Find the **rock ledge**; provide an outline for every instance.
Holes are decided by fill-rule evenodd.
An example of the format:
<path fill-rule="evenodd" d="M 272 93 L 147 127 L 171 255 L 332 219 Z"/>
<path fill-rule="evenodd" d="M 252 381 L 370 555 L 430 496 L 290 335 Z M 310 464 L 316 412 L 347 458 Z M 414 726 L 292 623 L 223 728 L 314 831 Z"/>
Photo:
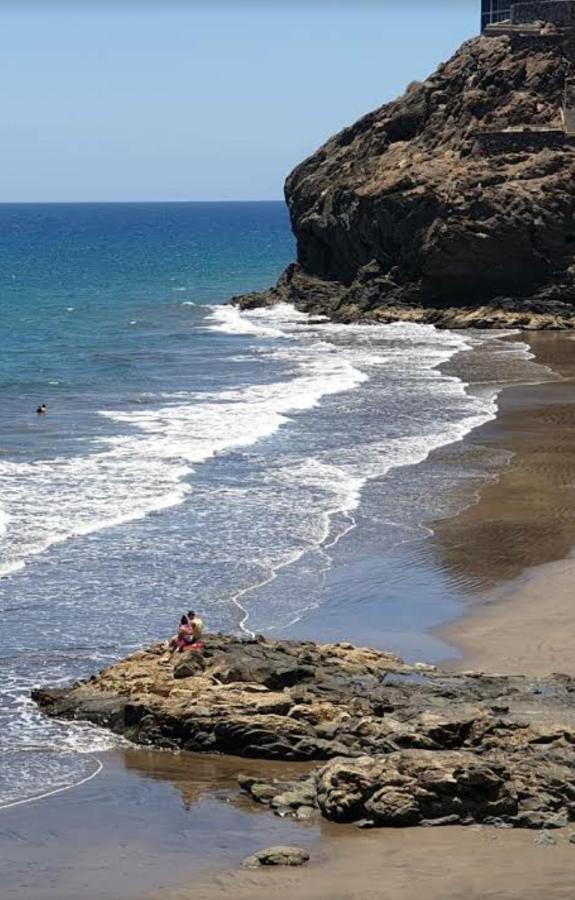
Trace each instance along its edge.
<path fill-rule="evenodd" d="M 134 654 L 90 679 L 67 688 L 35 690 L 32 697 L 51 716 L 93 721 L 141 744 L 194 751 L 207 751 L 266 759 L 318 761 L 318 768 L 298 779 L 270 780 L 239 776 L 240 788 L 278 814 L 304 819 L 321 815 L 331 820 L 373 826 L 435 825 L 478 822 L 517 827 L 554 828 L 575 820 L 575 678 L 559 674 L 543 678 L 443 672 L 423 664 L 407 665 L 396 655 L 350 645 L 258 639 L 247 641 L 215 634 L 208 637 L 205 655 L 185 654 L 174 666 L 165 664 L 165 645 L 157 645 Z"/>

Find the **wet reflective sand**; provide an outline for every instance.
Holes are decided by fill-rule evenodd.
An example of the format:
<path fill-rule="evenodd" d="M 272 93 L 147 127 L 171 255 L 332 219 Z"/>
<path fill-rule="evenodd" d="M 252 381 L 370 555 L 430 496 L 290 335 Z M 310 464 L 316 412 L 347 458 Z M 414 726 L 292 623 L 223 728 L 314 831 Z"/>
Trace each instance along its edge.
<path fill-rule="evenodd" d="M 0 895 L 3 900 L 130 900 L 150 891 L 179 884 L 218 864 L 236 865 L 252 850 L 274 843 L 316 844 L 320 831 L 317 826 L 274 817 L 262 808 L 243 801 L 237 789 L 236 776 L 239 771 L 267 774 L 306 770 L 296 764 L 281 765 L 245 760 L 132 749 L 101 755 L 103 772 L 90 783 L 45 800 L 4 811 L 0 823 Z"/>
<path fill-rule="evenodd" d="M 504 391 L 499 400 L 500 412 L 499 417 L 473 432 L 465 441 L 470 453 L 479 446 L 513 453 L 510 463 L 501 470 L 498 478 L 480 489 L 475 503 L 453 518 L 434 523 L 434 546 L 438 562 L 477 593 L 484 592 L 518 576 L 527 568 L 563 558 L 568 555 L 575 544 L 575 508 L 573 486 L 575 482 L 575 341 L 562 335 L 541 333 L 529 336 L 529 342 L 539 361 L 553 368 L 564 380 L 517 387 Z"/>

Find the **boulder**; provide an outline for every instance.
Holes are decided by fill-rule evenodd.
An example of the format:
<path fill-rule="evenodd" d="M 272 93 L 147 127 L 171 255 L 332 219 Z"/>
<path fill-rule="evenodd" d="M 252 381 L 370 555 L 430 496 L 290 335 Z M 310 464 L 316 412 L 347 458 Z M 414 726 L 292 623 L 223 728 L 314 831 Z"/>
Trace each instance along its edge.
<path fill-rule="evenodd" d="M 239 654 L 223 657 L 211 670 L 213 677 L 218 681 L 224 684 L 235 683 L 251 683 L 260 684 L 274 690 L 292 686 L 312 679 L 314 675 L 314 668 L 299 664 L 297 660 L 291 659 L 264 658 L 256 659 Z"/>
<path fill-rule="evenodd" d="M 242 865 L 247 868 L 257 868 L 263 866 L 301 866 L 310 860 L 310 854 L 306 849 L 292 846 L 275 846 L 261 850 L 256 853 L 245 858 Z"/>

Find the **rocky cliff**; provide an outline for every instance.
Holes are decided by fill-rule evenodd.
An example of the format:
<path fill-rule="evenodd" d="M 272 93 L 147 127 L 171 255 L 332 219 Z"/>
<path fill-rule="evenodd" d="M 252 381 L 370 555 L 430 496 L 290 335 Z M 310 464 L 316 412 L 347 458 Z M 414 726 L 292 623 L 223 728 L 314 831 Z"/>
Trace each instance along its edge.
<path fill-rule="evenodd" d="M 208 637 L 205 653 L 186 653 L 174 664 L 166 661 L 165 646 L 159 645 L 135 654 L 87 681 L 62 689 L 34 691 L 34 698 L 49 715 L 87 720 L 109 727 L 136 742 L 177 749 L 217 752 L 272 759 L 322 761 L 314 771 L 295 781 L 240 778 L 241 786 L 258 802 L 268 804 L 276 813 L 304 818 L 321 814 L 329 819 L 392 826 L 479 822 L 529 828 L 561 827 L 575 820 L 575 678 L 557 675 L 539 679 L 470 673 L 453 675 L 423 664 L 405 665 L 397 656 L 346 644 L 318 645 L 308 642 L 263 640 L 244 641 L 216 635 Z"/>
<path fill-rule="evenodd" d="M 297 244 L 297 260 L 270 291 L 234 299 L 243 308 L 285 300 L 306 311 L 345 321 L 368 317 L 382 322 L 400 318 L 452 326 L 574 327 L 575 316 L 575 144 L 563 131 L 561 109 L 565 80 L 575 59 L 573 37 L 547 26 L 540 30 L 479 37 L 464 44 L 455 55 L 424 82 L 411 84 L 403 96 L 369 114 L 328 141 L 288 177 L 285 191 Z"/>

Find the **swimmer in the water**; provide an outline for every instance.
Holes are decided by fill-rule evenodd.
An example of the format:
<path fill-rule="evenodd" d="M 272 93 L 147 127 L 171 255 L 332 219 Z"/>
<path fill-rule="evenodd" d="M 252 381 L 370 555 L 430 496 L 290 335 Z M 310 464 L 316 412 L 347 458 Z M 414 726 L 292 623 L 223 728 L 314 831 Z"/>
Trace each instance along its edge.
<path fill-rule="evenodd" d="M 47 413 L 48 409 L 47 405 L 43 402 L 37 409 L 36 411 L 38 416 L 43 415 Z"/>

